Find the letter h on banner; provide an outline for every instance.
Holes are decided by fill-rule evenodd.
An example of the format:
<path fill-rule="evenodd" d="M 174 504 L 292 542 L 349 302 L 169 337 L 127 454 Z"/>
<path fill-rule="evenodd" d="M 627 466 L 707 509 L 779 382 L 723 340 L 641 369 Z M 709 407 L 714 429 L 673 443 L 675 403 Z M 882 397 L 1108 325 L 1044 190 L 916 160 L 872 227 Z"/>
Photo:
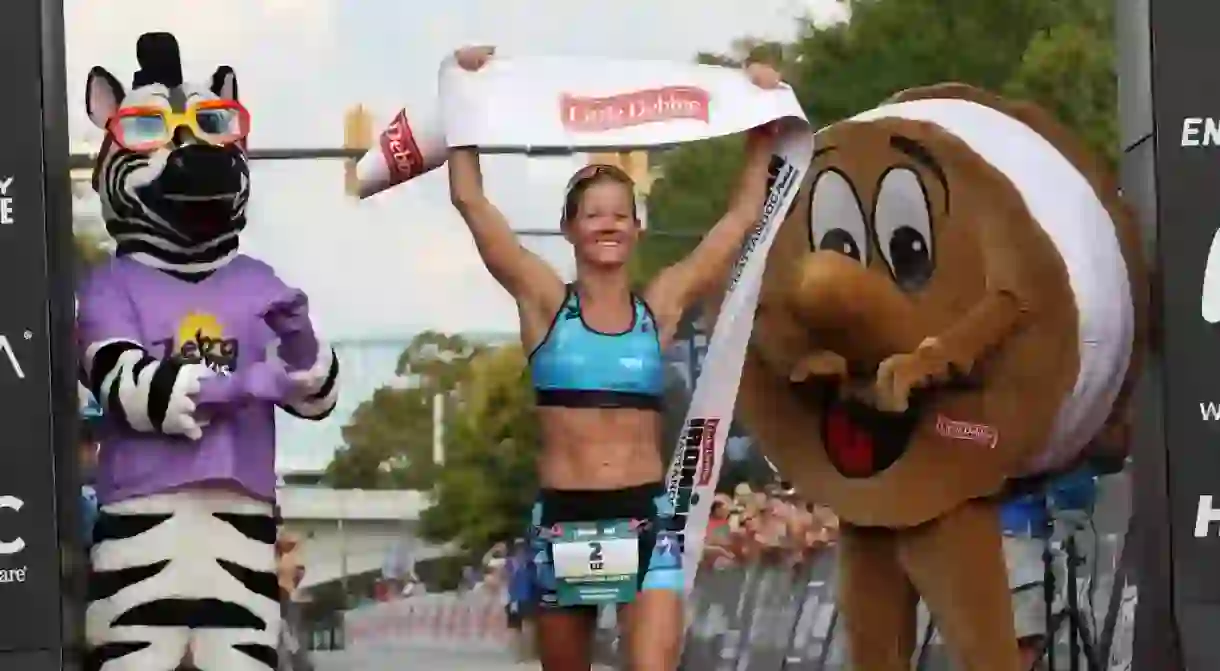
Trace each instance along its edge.
<path fill-rule="evenodd" d="M 1208 536 L 1213 524 L 1220 524 L 1220 510 L 1213 506 L 1213 495 L 1201 495 L 1199 500 L 1194 531 L 1195 538 L 1204 538 Z M 1220 532 L 1216 534 L 1220 537 Z"/>
<path fill-rule="evenodd" d="M 5 104 L 0 110 L 0 180 L 4 187 L 6 221 L 0 227 L 0 336 L 7 347 L 0 357 L 0 424 L 4 429 L 0 460 L 0 548 L 0 574 L 8 578 L 0 582 L 0 669 L 55 671 L 80 669 L 82 569 L 78 519 L 81 491 L 76 471 L 76 366 L 73 343 L 73 250 L 62 0 L 0 2 L 0 44 L 4 44 Z"/>

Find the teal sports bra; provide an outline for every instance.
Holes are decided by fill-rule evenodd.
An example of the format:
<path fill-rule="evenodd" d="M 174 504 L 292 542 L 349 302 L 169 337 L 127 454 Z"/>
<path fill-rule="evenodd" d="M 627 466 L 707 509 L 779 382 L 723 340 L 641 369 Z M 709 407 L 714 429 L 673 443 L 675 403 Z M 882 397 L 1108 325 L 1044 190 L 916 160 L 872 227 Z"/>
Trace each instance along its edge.
<path fill-rule="evenodd" d="M 629 329 L 619 333 L 598 332 L 584 323 L 578 293 L 569 283 L 564 301 L 542 342 L 529 355 L 530 368 L 538 406 L 582 408 L 628 408 L 660 410 L 663 392 L 663 360 L 655 318 L 644 301 L 633 294 L 633 318 Z"/>

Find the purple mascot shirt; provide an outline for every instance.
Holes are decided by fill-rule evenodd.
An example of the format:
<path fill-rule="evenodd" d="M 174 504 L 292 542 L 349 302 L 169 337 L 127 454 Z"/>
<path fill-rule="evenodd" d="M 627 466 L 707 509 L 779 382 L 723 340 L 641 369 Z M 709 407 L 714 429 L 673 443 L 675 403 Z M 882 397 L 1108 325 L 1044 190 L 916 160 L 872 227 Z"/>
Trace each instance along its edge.
<path fill-rule="evenodd" d="M 83 349 L 96 342 L 118 339 L 139 342 L 153 358 L 167 359 L 176 355 L 205 362 L 213 371 L 224 374 L 266 359 L 277 337 L 258 315 L 269 303 L 288 289 L 267 264 L 240 254 L 228 264 L 200 282 L 186 282 L 127 258 L 117 258 L 90 274 L 79 291 L 78 327 Z M 236 489 L 263 500 L 275 500 L 275 405 L 269 402 L 253 402 L 232 408 L 208 421 L 200 440 L 135 431 L 112 420 L 104 423 L 96 485 L 99 502 L 103 504 L 189 487 L 212 487 Z"/>

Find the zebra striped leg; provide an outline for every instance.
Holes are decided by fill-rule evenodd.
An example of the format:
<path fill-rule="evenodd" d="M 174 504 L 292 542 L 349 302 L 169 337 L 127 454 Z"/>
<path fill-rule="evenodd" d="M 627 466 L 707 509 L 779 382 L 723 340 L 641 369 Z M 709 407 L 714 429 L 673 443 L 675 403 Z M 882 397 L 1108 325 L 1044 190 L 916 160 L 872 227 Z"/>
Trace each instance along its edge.
<path fill-rule="evenodd" d="M 278 640 L 268 644 L 263 637 L 251 637 L 248 632 L 218 629 L 205 630 L 201 629 L 194 632 L 194 662 L 197 668 L 206 671 L 213 669 L 228 671 L 264 671 L 278 669 Z"/>
<path fill-rule="evenodd" d="M 190 630 L 186 628 L 161 628 L 142 632 L 126 641 L 121 634 L 110 637 L 103 643 L 91 647 L 85 658 L 84 671 L 172 671 L 178 667 L 190 642 Z"/>
<path fill-rule="evenodd" d="M 95 530 L 85 631 L 99 671 L 172 671 L 188 651 L 196 667 L 206 670 L 267 671 L 276 668 L 276 650 L 281 627 L 280 593 L 275 571 L 275 522 L 271 504 L 215 489 L 158 495 L 102 506 Z M 162 667 L 161 660 L 173 656 L 173 663 Z"/>

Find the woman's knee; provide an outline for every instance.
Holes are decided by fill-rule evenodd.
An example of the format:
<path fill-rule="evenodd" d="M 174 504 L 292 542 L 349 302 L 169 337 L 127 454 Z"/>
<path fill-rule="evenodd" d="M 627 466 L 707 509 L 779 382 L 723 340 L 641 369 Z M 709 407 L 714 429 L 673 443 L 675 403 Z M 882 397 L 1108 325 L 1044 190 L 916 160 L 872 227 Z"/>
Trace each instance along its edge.
<path fill-rule="evenodd" d="M 634 671 L 672 671 L 676 668 L 681 649 L 681 642 L 684 631 L 684 598 L 682 592 L 668 589 L 646 589 L 638 594 L 635 601 L 620 610 L 620 621 L 628 658 Z"/>
<path fill-rule="evenodd" d="M 592 640 L 594 628 L 596 624 L 596 612 L 585 609 L 567 608 L 569 609 L 547 609 L 539 612 L 536 621 L 538 648 L 538 656 L 544 671 L 588 671 L 592 662 Z"/>

